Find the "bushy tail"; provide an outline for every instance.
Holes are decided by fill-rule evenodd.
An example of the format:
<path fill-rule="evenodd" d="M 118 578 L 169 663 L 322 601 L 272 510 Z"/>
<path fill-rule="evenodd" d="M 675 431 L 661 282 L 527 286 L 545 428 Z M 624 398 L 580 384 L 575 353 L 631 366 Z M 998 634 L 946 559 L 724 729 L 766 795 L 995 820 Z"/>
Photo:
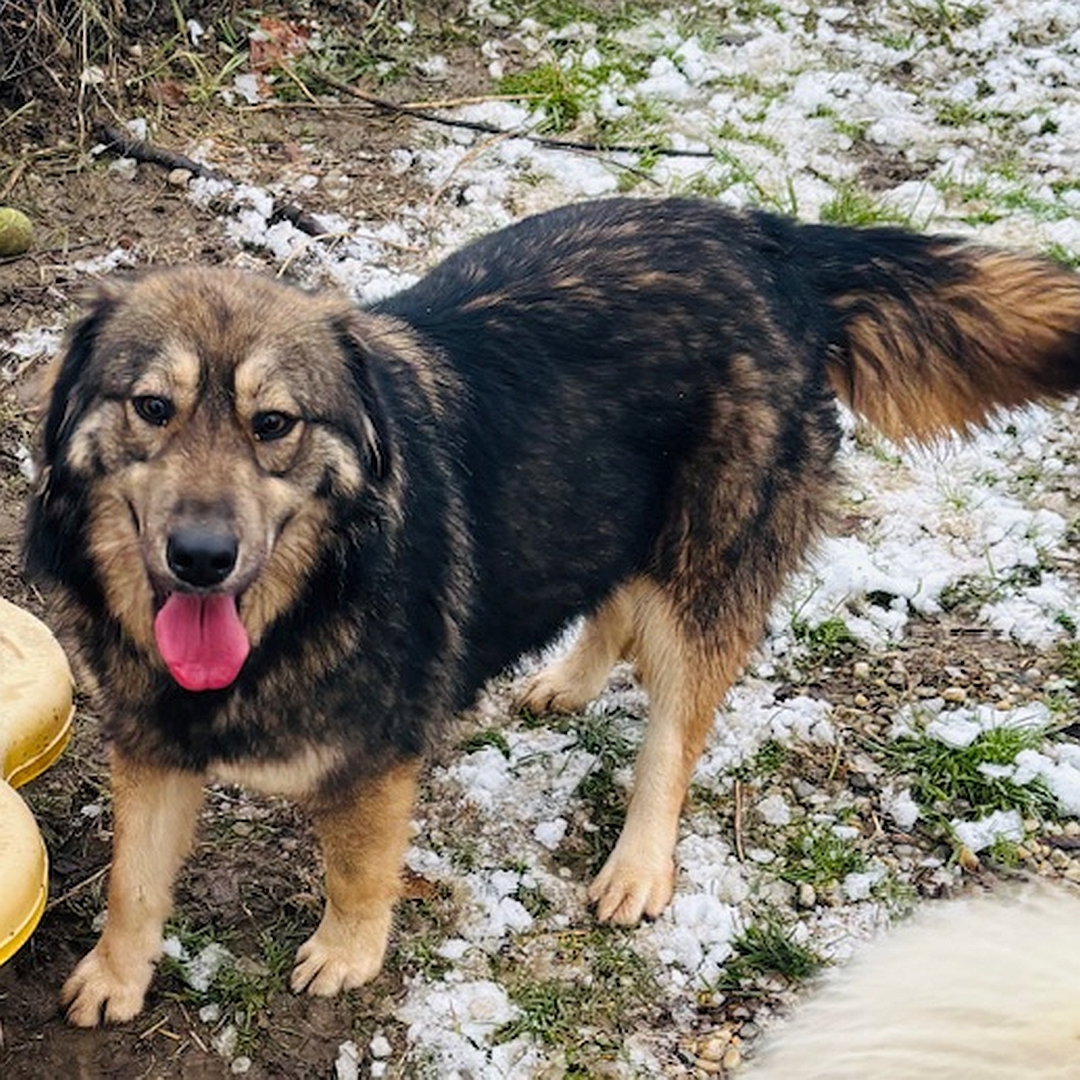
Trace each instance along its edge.
<path fill-rule="evenodd" d="M 1080 389 L 1080 276 L 1052 260 L 968 243 L 955 238 L 926 236 L 890 229 L 854 230 L 812 225 L 802 248 L 807 272 L 840 319 L 840 343 L 831 349 L 827 372 L 835 391 L 851 408 L 893 439 L 927 441 L 950 431 L 968 432 L 1001 410 L 1031 402 L 1065 397 Z"/>

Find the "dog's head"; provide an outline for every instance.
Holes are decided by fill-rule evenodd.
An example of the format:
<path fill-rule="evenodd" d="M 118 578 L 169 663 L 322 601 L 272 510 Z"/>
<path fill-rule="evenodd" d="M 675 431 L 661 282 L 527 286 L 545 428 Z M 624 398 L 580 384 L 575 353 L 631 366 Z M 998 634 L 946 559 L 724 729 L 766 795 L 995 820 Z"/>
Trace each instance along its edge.
<path fill-rule="evenodd" d="M 92 589 L 138 647 L 159 656 L 178 683 L 190 690 L 220 689 L 234 681 L 252 645 L 296 597 L 327 547 L 326 536 L 344 516 L 353 521 L 391 503 L 396 467 L 393 439 L 372 368 L 372 343 L 397 330 L 339 300 L 308 294 L 273 280 L 229 271 L 183 267 L 99 288 L 86 315 L 72 326 L 56 377 L 42 438 L 42 483 L 31 510 L 28 556 L 31 567 L 79 592 Z"/>

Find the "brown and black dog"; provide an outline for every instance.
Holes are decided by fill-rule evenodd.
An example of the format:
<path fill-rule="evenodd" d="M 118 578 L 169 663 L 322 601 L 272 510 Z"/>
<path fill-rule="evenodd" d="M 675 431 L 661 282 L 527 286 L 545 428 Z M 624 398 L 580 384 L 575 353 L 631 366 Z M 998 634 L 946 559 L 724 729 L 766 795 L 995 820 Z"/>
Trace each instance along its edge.
<path fill-rule="evenodd" d="M 804 225 L 758 212 L 734 213 L 703 201 L 610 199 L 538 215 L 463 248 L 409 290 L 365 310 L 258 276 L 201 268 L 168 269 L 103 287 L 69 334 L 42 435 L 42 481 L 31 506 L 28 569 L 58 597 L 58 624 L 101 708 L 112 753 L 115 841 L 105 932 L 64 988 L 73 1023 L 128 1019 L 142 1008 L 177 872 L 190 845 L 205 780 L 213 777 L 296 798 L 308 807 L 325 853 L 327 905 L 321 925 L 300 950 L 292 985 L 325 995 L 371 980 L 382 965 L 421 758 L 450 715 L 468 705 L 486 680 L 584 615 L 574 648 L 523 688 L 527 708 L 574 710 L 600 692 L 615 661 L 632 659 L 652 709 L 621 837 L 589 891 L 600 918 L 626 924 L 661 911 L 674 891 L 673 845 L 688 780 L 721 700 L 762 631 L 772 600 L 827 521 L 838 439 L 837 396 L 891 437 L 921 440 L 980 424 L 997 409 L 1072 393 L 1080 383 L 1080 278 L 1050 260 L 900 231 Z"/>

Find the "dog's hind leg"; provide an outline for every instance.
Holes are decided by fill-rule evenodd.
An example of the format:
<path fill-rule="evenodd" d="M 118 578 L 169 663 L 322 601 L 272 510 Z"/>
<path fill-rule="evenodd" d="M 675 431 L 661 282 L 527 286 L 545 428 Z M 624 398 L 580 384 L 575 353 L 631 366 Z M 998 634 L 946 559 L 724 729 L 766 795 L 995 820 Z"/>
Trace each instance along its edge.
<path fill-rule="evenodd" d="M 633 597 L 620 587 L 593 614 L 585 619 L 575 642 L 566 654 L 530 678 L 526 683 L 518 699 L 519 708 L 535 713 L 550 711 L 569 712 L 575 711 L 599 695 L 613 666 L 623 657 L 630 642 L 632 631 Z"/>
<path fill-rule="evenodd" d="M 83 958 L 65 984 L 61 995 L 70 1022 L 82 1027 L 93 1027 L 103 1021 L 120 1022 L 133 1018 L 141 1009 L 161 945 L 163 924 L 172 906 L 172 884 L 191 846 L 203 793 L 203 778 L 196 774 L 136 763 L 114 752 L 110 763 L 114 821 L 113 859 L 109 876 L 107 913 L 104 931 L 94 948 Z"/>
<path fill-rule="evenodd" d="M 634 633 L 630 651 L 640 680 L 650 699 L 650 718 L 635 767 L 633 787 L 624 826 L 613 851 L 588 890 L 600 920 L 633 925 L 644 915 L 657 916 L 670 901 L 674 887 L 674 852 L 680 813 L 691 775 L 713 725 L 715 713 L 760 632 L 760 610 L 746 612 L 741 620 L 726 622 L 722 649 L 682 618 L 668 590 L 643 579 L 626 590 L 634 599 Z"/>
<path fill-rule="evenodd" d="M 386 950 L 393 908 L 400 890 L 400 874 L 409 834 L 409 820 L 416 796 L 419 761 L 408 761 L 362 784 L 340 803 L 317 806 L 313 809 L 314 827 L 322 846 L 326 876 L 326 907 L 319 928 L 299 949 L 291 983 L 293 990 L 328 996 L 365 984 L 379 973 Z"/>

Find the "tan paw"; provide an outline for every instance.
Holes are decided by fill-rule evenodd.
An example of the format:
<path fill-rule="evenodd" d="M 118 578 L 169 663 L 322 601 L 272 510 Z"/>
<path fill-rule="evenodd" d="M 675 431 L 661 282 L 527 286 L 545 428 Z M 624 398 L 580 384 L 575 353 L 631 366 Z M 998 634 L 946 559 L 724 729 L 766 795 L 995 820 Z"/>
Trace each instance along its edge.
<path fill-rule="evenodd" d="M 297 963 L 292 974 L 290 984 L 294 992 L 306 991 L 316 996 L 331 996 L 360 986 L 374 979 L 380 972 L 385 954 L 390 925 L 390 916 L 364 920 L 347 927 L 328 913 L 317 931 L 297 951 Z"/>
<path fill-rule="evenodd" d="M 153 975 L 153 965 L 149 961 L 131 964 L 129 969 L 117 970 L 107 951 L 99 944 L 82 959 L 64 985 L 61 995 L 61 1004 L 67 1007 L 66 1015 L 69 1022 L 80 1027 L 95 1027 L 103 1022 L 116 1023 L 130 1020 L 142 1010 L 145 994 Z"/>
<path fill-rule="evenodd" d="M 670 902 L 674 892 L 675 872 L 674 861 L 670 856 L 651 860 L 652 866 L 645 860 L 627 858 L 621 855 L 618 845 L 588 889 L 589 899 L 596 904 L 596 916 L 600 921 L 630 926 L 638 923 L 643 916 L 657 917 Z"/>
<path fill-rule="evenodd" d="M 550 712 L 574 712 L 580 709 L 594 696 L 583 689 L 579 680 L 571 678 L 562 663 L 556 662 L 527 679 L 517 697 L 518 710 L 538 715 Z"/>

